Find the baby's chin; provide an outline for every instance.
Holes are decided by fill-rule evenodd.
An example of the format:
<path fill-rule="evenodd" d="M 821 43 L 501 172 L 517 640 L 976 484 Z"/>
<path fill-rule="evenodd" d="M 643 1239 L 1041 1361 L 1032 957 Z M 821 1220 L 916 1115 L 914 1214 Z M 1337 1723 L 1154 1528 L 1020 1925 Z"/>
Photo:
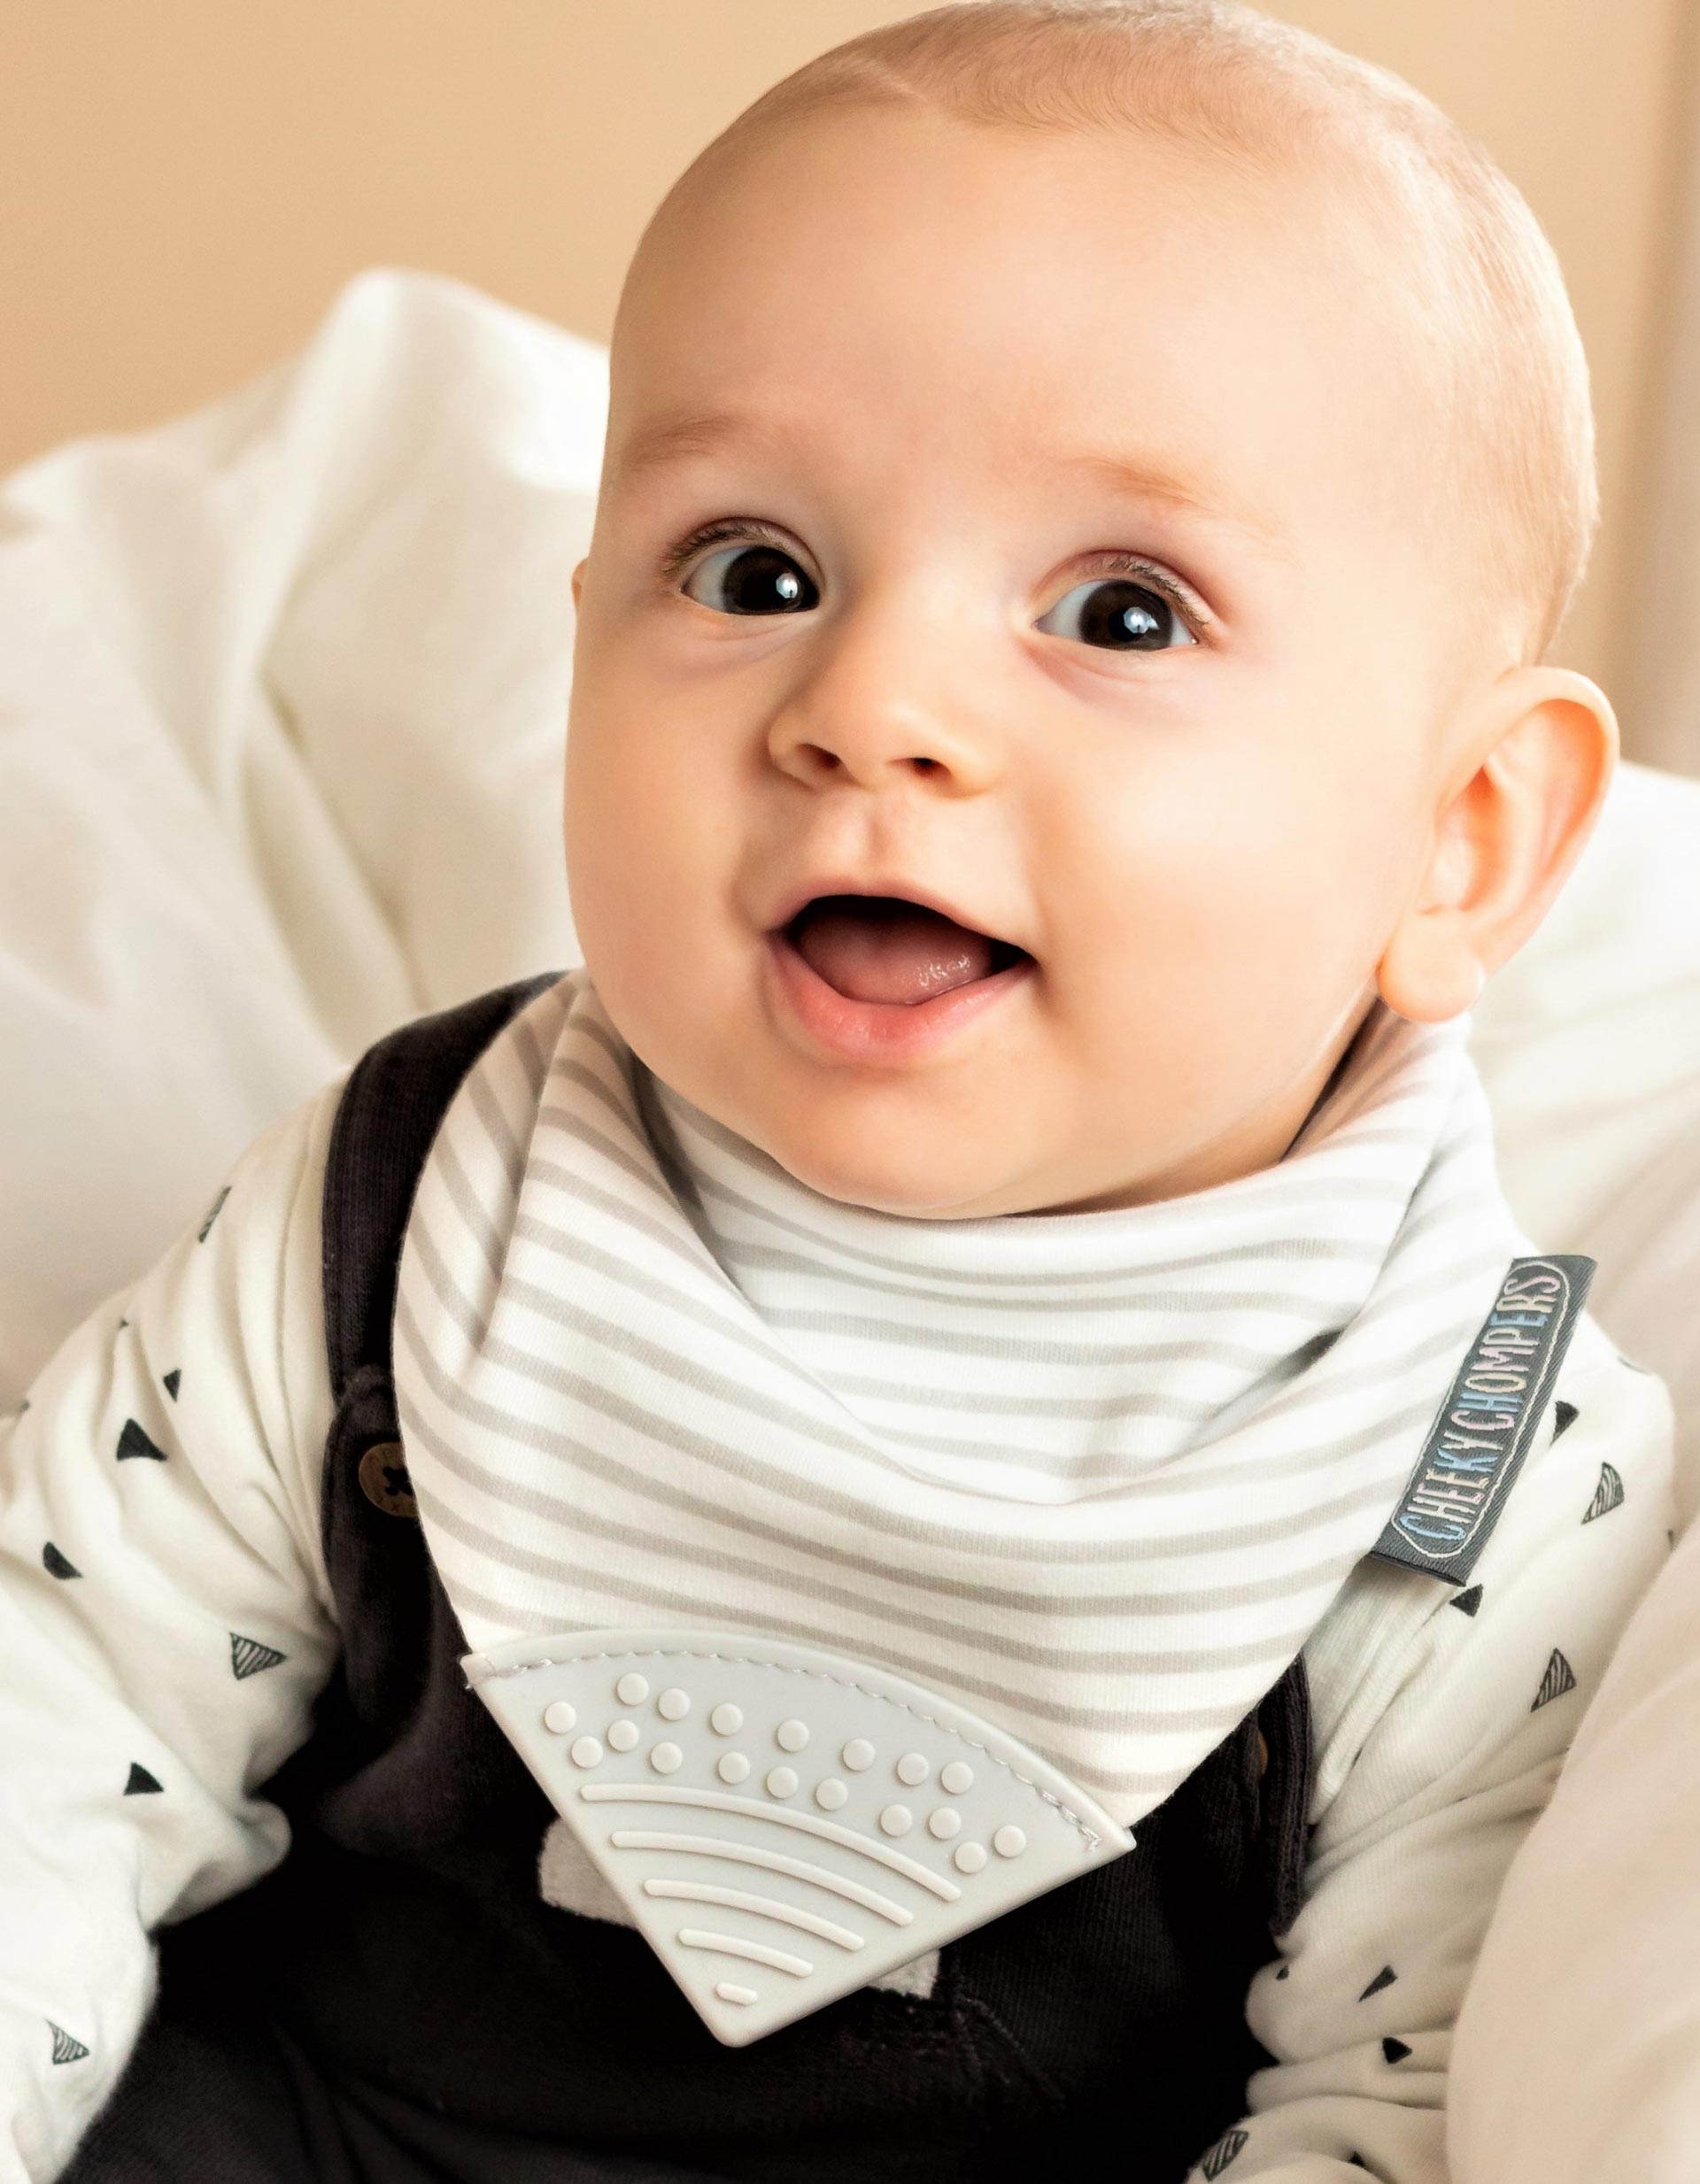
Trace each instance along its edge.
<path fill-rule="evenodd" d="M 952 1146 L 940 1146 L 936 1131 L 896 1129 L 885 1133 L 866 1113 L 839 1138 L 808 1123 L 760 1131 L 753 1125 L 744 1131 L 799 1184 L 849 1208 L 920 1222 L 978 1219 L 1059 1210 L 1057 1194 L 1063 1185 L 1020 1166 L 1006 1131 L 990 1124 L 984 1144 L 963 1143 L 960 1131 Z"/>

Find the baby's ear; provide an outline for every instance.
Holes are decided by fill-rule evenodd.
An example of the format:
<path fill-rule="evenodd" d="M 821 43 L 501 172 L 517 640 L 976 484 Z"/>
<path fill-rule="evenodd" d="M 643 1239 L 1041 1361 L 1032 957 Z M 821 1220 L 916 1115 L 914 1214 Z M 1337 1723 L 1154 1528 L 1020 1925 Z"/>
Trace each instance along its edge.
<path fill-rule="evenodd" d="M 1542 922 L 1593 830 L 1616 766 L 1619 733 L 1611 705 L 1596 685 L 1574 670 L 1525 664 L 1504 672 L 1479 698 L 1449 739 L 1455 762 L 1434 814 L 1433 849 L 1417 891 L 1388 942 L 1377 977 L 1383 998 L 1395 1012 L 1418 1021 L 1441 1022 L 1473 1007 L 1488 977 L 1518 951 Z"/>

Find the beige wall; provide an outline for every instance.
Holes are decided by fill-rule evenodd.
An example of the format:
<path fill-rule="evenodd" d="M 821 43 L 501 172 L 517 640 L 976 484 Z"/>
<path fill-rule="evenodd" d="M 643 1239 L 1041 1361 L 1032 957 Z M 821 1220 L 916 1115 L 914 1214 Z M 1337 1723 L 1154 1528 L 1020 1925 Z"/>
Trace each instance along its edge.
<path fill-rule="evenodd" d="M 218 391 L 300 340 L 346 274 L 376 262 L 439 268 L 599 338 L 607 337 L 622 267 L 645 218 L 679 167 L 750 97 L 803 59 L 863 27 L 916 11 L 875 0 L 0 0 L 0 468 L 73 433 L 147 423 Z M 1624 660 L 1650 387 L 1657 385 L 1684 85 L 1700 65 L 1686 48 L 1688 0 L 1300 0 L 1271 9 L 1408 76 L 1486 143 L 1531 200 L 1564 259 L 1595 376 L 1605 513 L 1593 572 L 1557 653 L 1613 688 Z"/>

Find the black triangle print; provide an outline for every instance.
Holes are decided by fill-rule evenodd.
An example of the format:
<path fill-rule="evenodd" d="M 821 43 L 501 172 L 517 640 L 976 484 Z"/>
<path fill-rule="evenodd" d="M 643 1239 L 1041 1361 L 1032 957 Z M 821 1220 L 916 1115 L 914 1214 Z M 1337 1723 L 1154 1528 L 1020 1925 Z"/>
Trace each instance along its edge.
<path fill-rule="evenodd" d="M 1478 1611 L 1482 1599 L 1483 1586 L 1478 1584 L 1454 1596 L 1449 1603 L 1451 1607 L 1473 1618 Z"/>
<path fill-rule="evenodd" d="M 1390 1965 L 1384 1965 L 1358 1997 L 1361 2002 L 1387 1988 L 1395 1982 L 1397 1975 Z"/>
<path fill-rule="evenodd" d="M 166 1391 L 174 1401 L 177 1401 L 181 1379 L 181 1369 L 174 1369 L 163 1376 L 163 1384 Z"/>
<path fill-rule="evenodd" d="M 1574 1422 L 1580 1414 L 1577 1406 L 1564 1400 L 1556 1400 L 1554 1406 L 1555 1421 L 1553 1437 L 1554 1440 L 1562 1436 Z"/>
<path fill-rule="evenodd" d="M 47 1571 L 55 1578 L 62 1580 L 80 1578 L 82 1574 L 63 1554 L 53 1542 L 50 1541 L 44 1545 L 42 1560 Z"/>
<path fill-rule="evenodd" d="M 118 1331 L 128 1327 L 129 1324 L 128 1318 L 121 1318 L 118 1324 Z"/>
<path fill-rule="evenodd" d="M 132 1763 L 124 1794 L 126 1795 L 162 1793 L 163 1786 L 151 1772 L 136 1763 Z"/>
<path fill-rule="evenodd" d="M 1409 2044 L 1391 2036 L 1383 2039 L 1380 2044 L 1385 2059 L 1390 2065 L 1407 2058 L 1412 2051 Z"/>
<path fill-rule="evenodd" d="M 249 1638 L 230 1632 L 233 1671 L 236 1679 L 242 1680 L 278 1665 L 287 1657 L 283 1653 Z"/>
<path fill-rule="evenodd" d="M 205 1242 L 212 1226 L 228 1194 L 229 1188 L 228 1185 L 221 1188 L 208 1212 L 197 1235 L 197 1242 Z"/>
<path fill-rule="evenodd" d="M 1225 2134 L 1205 2155 L 1201 2165 L 1203 2175 L 1213 2184 L 1236 2159 L 1248 2142 L 1248 2133 L 1236 2128 Z"/>
<path fill-rule="evenodd" d="M 137 1458 L 145 1458 L 164 1462 L 167 1460 L 166 1451 L 155 1443 L 135 1419 L 130 1418 L 126 1421 L 117 1446 L 116 1457 L 118 1461 Z"/>
<path fill-rule="evenodd" d="M 53 2035 L 52 2063 L 56 2065 L 71 2063 L 86 2057 L 90 2052 L 89 2049 L 50 2020 L 46 2020 Z"/>
<path fill-rule="evenodd" d="M 1290 1975 L 1290 1965 L 1283 1964 L 1276 1972 L 1275 1977 L 1278 1981 L 1283 1981 L 1288 1979 Z"/>
<path fill-rule="evenodd" d="M 1529 1710 L 1538 1710 L 1576 1687 L 1577 1680 L 1570 1665 L 1561 1651 L 1556 1648 L 1551 1653 L 1541 1686 Z"/>
<path fill-rule="evenodd" d="M 1349 2157 L 1348 2165 L 1355 2166 L 1367 2170 L 1368 2165 L 1358 2152 L 1355 2152 Z"/>
<path fill-rule="evenodd" d="M 1585 1525 L 1621 1506 L 1626 1499 L 1621 1477 L 1611 1464 L 1603 1462 L 1600 1478 L 1591 1502 L 1582 1520 Z"/>

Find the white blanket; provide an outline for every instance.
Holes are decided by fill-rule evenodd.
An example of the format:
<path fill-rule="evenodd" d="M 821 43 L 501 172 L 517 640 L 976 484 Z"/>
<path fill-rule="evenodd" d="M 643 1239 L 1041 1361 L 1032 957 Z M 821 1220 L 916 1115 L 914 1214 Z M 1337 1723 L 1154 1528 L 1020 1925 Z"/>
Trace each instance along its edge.
<path fill-rule="evenodd" d="M 0 495 L 0 1409 L 6 1408 L 83 1313 L 153 1261 L 255 1134 L 398 1022 L 526 972 L 576 961 L 560 846 L 560 778 L 572 635 L 571 569 L 588 543 L 606 405 L 606 352 L 436 279 L 375 274 L 347 289 L 302 358 L 197 417 L 158 431 L 66 447 L 13 476 Z"/>

